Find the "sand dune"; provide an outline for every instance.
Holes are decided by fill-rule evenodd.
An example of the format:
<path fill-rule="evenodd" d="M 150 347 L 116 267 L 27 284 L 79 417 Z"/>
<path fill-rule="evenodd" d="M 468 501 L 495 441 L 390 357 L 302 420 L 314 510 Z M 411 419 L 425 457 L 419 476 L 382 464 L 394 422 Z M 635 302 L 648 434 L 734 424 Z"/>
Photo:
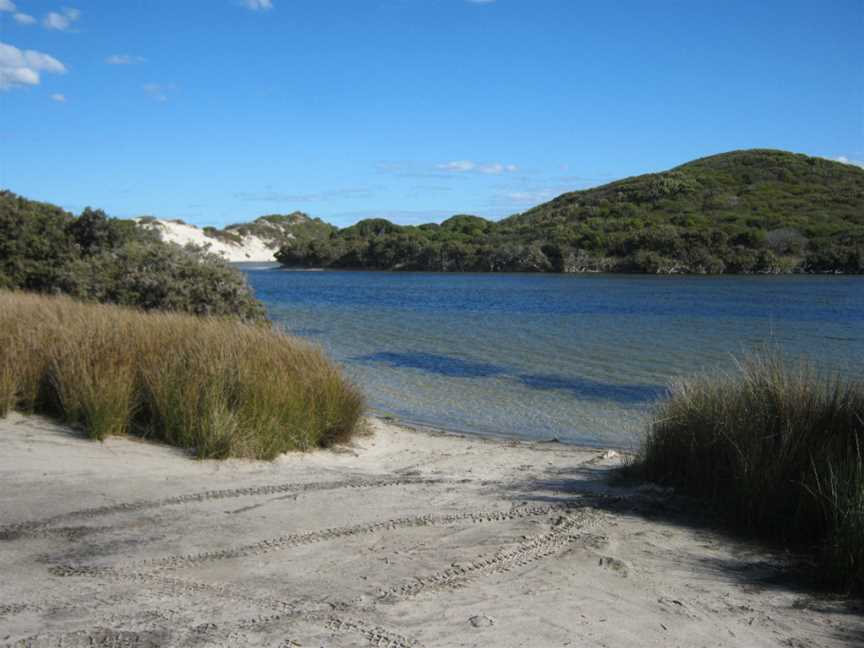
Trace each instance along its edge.
<path fill-rule="evenodd" d="M 278 243 L 273 239 L 264 239 L 254 235 L 241 236 L 242 243 L 237 243 L 209 236 L 201 229 L 193 225 L 169 220 L 154 220 L 146 223 L 142 222 L 141 226 L 156 231 L 162 240 L 184 246 L 191 244 L 204 248 L 230 262 L 274 262 L 274 254 L 278 248 Z"/>
<path fill-rule="evenodd" d="M 511 646 L 859 646 L 864 640 L 864 620 L 855 604 L 809 594 L 782 576 L 782 556 L 720 536 L 700 525 L 674 496 L 652 488 L 612 488 L 604 480 L 619 458 L 612 453 L 561 446 L 489 440 L 400 428 L 381 421 L 371 421 L 372 434 L 335 451 L 285 456 L 275 462 L 196 462 L 169 448 L 121 438 L 95 444 L 43 419 L 11 415 L 0 427 L 0 646 L 388 646 L 392 647 Z"/>

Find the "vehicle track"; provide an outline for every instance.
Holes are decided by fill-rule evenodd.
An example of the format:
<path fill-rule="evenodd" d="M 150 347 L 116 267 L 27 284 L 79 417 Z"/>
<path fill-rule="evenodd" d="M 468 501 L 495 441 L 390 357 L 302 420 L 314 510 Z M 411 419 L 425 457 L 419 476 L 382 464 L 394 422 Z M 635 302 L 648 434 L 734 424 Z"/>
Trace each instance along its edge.
<path fill-rule="evenodd" d="M 252 496 L 283 494 L 299 494 L 317 491 L 326 491 L 344 489 L 380 488 L 392 486 L 418 485 L 442 483 L 447 480 L 431 478 L 401 478 L 386 477 L 377 479 L 362 479 L 304 483 L 287 483 L 230 489 L 213 490 L 158 499 L 133 501 L 71 511 L 40 519 L 21 522 L 0 527 L 0 540 L 13 540 L 23 536 L 78 533 L 83 534 L 88 527 L 70 527 L 50 528 L 56 524 L 79 518 L 90 519 L 111 514 L 134 512 L 183 504 Z"/>
<path fill-rule="evenodd" d="M 565 511 L 565 507 L 555 506 L 533 506 L 516 508 L 504 511 L 490 511 L 486 510 L 442 515 L 427 514 L 393 519 L 378 522 L 326 529 L 285 535 L 249 544 L 226 549 L 182 556 L 169 556 L 123 565 L 119 568 L 151 571 L 176 570 L 217 561 L 261 555 L 289 548 L 349 537 L 407 528 L 444 526 L 465 522 L 472 524 L 479 524 L 543 516 Z"/>
<path fill-rule="evenodd" d="M 59 634 L 34 635 L 11 643 L 2 644 L 2 648 L 158 648 L 168 645 L 164 642 L 168 638 L 164 633 L 144 631 L 130 631 L 99 627 L 87 630 L 82 630 Z"/>
<path fill-rule="evenodd" d="M 299 605 L 273 598 L 244 594 L 235 584 L 208 583 L 144 572 L 128 572 L 108 567 L 56 566 L 48 569 L 52 574 L 61 577 L 84 577 L 118 581 L 133 582 L 158 588 L 171 594 L 199 598 L 201 594 L 208 594 L 218 598 L 257 609 L 267 609 L 278 614 L 268 616 L 264 615 L 241 621 L 245 628 L 281 620 L 305 621 L 316 624 L 328 630 L 361 635 L 374 646 L 382 648 L 422 648 L 416 640 L 364 620 L 325 613 L 305 610 Z"/>
<path fill-rule="evenodd" d="M 462 564 L 458 564 L 427 576 L 416 577 L 412 582 L 386 590 L 380 595 L 380 599 L 390 601 L 413 597 L 428 589 L 448 589 L 460 587 L 478 577 L 494 573 L 508 572 L 559 552 L 573 543 L 585 540 L 592 540 L 594 536 L 582 533 L 576 534 L 571 533 L 576 529 L 582 531 L 597 524 L 598 515 L 586 507 L 570 514 L 559 518 L 551 531 L 526 539 L 512 548 L 500 550 L 488 557 Z"/>
<path fill-rule="evenodd" d="M 497 552 L 491 557 L 418 578 L 412 583 L 390 589 L 381 597 L 390 600 L 410 597 L 430 588 L 445 589 L 460 586 L 481 575 L 508 571 L 556 553 L 579 538 L 571 534 L 576 527 L 583 529 L 597 518 L 586 507 L 573 511 L 561 506 L 531 506 L 502 511 L 478 511 L 440 515 L 422 515 L 285 536 L 231 549 L 188 556 L 171 556 L 153 561 L 146 561 L 124 568 L 77 565 L 59 565 L 48 568 L 52 575 L 62 577 L 83 577 L 135 582 L 176 595 L 200 598 L 201 594 L 213 596 L 255 609 L 266 609 L 274 613 L 240 621 L 235 627 L 251 628 L 283 620 L 314 622 L 329 630 L 361 635 L 374 646 L 385 648 L 419 648 L 416 640 L 359 619 L 305 609 L 302 605 L 268 597 L 244 594 L 235 584 L 209 583 L 159 574 L 162 570 L 186 567 L 218 560 L 243 557 L 291 547 L 361 534 L 405 528 L 454 524 L 461 522 L 478 524 L 563 513 L 555 522 L 552 530 L 521 542 L 514 548 Z"/>

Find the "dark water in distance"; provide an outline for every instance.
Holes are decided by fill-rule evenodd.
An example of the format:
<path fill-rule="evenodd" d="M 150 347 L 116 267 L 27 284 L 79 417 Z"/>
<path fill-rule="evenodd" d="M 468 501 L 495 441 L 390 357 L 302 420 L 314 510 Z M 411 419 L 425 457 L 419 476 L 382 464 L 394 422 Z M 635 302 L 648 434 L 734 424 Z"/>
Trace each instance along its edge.
<path fill-rule="evenodd" d="M 792 356 L 805 355 L 825 368 L 864 377 L 864 279 L 853 277 L 719 277 L 603 275 L 467 274 L 280 271 L 261 264 L 244 264 L 251 283 L 272 317 L 289 331 L 322 344 L 365 392 L 373 409 L 407 420 L 446 428 L 526 438 L 553 438 L 581 444 L 631 446 L 644 428 L 646 412 L 672 379 L 703 371 L 733 367 L 732 355 L 768 343 Z"/>

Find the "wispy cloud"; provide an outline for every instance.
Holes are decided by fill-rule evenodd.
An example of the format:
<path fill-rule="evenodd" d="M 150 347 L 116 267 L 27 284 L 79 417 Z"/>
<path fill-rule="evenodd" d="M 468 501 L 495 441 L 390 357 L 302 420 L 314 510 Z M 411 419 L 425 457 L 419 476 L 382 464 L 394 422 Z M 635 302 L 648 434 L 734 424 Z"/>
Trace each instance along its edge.
<path fill-rule="evenodd" d="M 454 177 L 476 174 L 493 176 L 516 173 L 522 170 L 516 164 L 492 163 L 481 163 L 469 160 L 455 160 L 436 164 L 413 161 L 380 161 L 375 163 L 376 170 L 380 173 L 391 174 L 402 178 L 431 179 L 445 180 Z"/>
<path fill-rule="evenodd" d="M 172 84 L 165 85 L 157 83 L 147 83 L 141 87 L 147 95 L 154 100 L 160 102 L 165 102 L 169 100 L 168 92 L 177 88 Z"/>
<path fill-rule="evenodd" d="M 70 29 L 72 25 L 80 19 L 81 13 L 78 9 L 65 7 L 59 12 L 49 12 L 43 19 L 43 26 L 48 29 L 66 31 Z"/>
<path fill-rule="evenodd" d="M 233 195 L 235 199 L 251 202 L 318 202 L 335 198 L 361 198 L 373 196 L 375 192 L 375 187 L 351 187 L 312 193 L 294 193 L 269 190 L 258 192 L 238 192 Z"/>
<path fill-rule="evenodd" d="M 273 5 L 272 0 L 242 0 L 243 6 L 251 10 L 256 11 L 260 10 L 267 11 L 272 9 Z"/>
<path fill-rule="evenodd" d="M 146 59 L 140 56 L 134 56 L 127 54 L 114 54 L 105 59 L 105 63 L 112 65 L 129 65 L 138 64 L 146 62 Z"/>
<path fill-rule="evenodd" d="M 519 171 L 519 167 L 515 164 L 489 163 L 479 163 L 468 160 L 458 160 L 437 164 L 436 168 L 445 172 L 462 173 L 478 173 L 490 175 L 499 175 L 505 173 L 514 173 Z"/>
<path fill-rule="evenodd" d="M 495 205 L 526 206 L 532 206 L 548 201 L 567 191 L 560 188 L 538 188 L 524 190 L 510 191 L 497 194 L 493 196 L 490 202 Z"/>
<path fill-rule="evenodd" d="M 512 211 L 519 211 L 546 202 L 566 193 L 582 190 L 597 185 L 598 178 L 591 178 L 576 176 L 564 176 L 556 178 L 549 178 L 544 181 L 507 184 L 501 184 L 496 187 L 496 192 L 489 197 L 489 205 Z"/>
<path fill-rule="evenodd" d="M 496 0 L 466 0 L 467 3 L 474 4 L 492 4 L 496 2 Z"/>
<path fill-rule="evenodd" d="M 66 67 L 57 59 L 47 54 L 32 50 L 21 50 L 13 46 L 0 42 L 0 90 L 6 90 L 13 87 L 22 86 L 34 86 L 40 84 L 42 72 L 49 73 L 62 74 L 67 71 Z"/>
<path fill-rule="evenodd" d="M 450 180 L 453 174 L 435 169 L 434 165 L 422 164 L 417 162 L 407 161 L 380 161 L 375 163 L 375 169 L 378 173 L 393 175 L 400 178 L 419 179 Z"/>
<path fill-rule="evenodd" d="M 60 93 L 55 93 L 50 96 L 51 100 L 60 103 L 66 103 L 67 99 L 65 95 Z"/>
<path fill-rule="evenodd" d="M 0 0 L 0 12 L 13 13 L 14 20 L 20 24 L 24 25 L 28 25 L 35 22 L 35 18 L 27 14 L 20 12 L 14 2 L 10 0 Z"/>
<path fill-rule="evenodd" d="M 845 156 L 838 156 L 833 160 L 835 161 L 859 167 L 864 169 L 864 161 L 862 161 L 851 159 Z"/>

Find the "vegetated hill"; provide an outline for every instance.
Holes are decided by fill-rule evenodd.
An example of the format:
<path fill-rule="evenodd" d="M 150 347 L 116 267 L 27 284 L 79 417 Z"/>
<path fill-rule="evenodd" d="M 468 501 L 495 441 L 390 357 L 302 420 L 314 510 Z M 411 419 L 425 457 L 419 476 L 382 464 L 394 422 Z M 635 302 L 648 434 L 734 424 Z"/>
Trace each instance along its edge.
<path fill-rule="evenodd" d="M 334 228 L 319 219 L 314 219 L 301 212 L 285 215 L 274 214 L 261 217 L 250 223 L 241 223 L 230 225 L 224 229 L 209 227 L 199 228 L 179 220 L 165 220 L 147 216 L 135 219 L 142 228 L 156 233 L 163 241 L 176 243 L 182 246 L 190 244 L 200 246 L 230 262 L 272 262 L 276 251 L 291 240 L 303 240 L 318 236 L 328 236 Z"/>
<path fill-rule="evenodd" d="M 402 227 L 381 219 L 363 221 L 323 239 L 287 242 L 276 257 L 287 266 L 353 267 L 455 271 L 505 271 L 699 273 L 864 272 L 864 169 L 829 160 L 781 151 L 758 149 L 732 152 L 700 159 L 661 173 L 629 178 L 595 188 L 566 194 L 526 212 L 495 223 L 475 216 L 457 216 L 438 224 Z"/>
<path fill-rule="evenodd" d="M 8 191 L 0 191 L 0 289 L 17 289 L 45 293 L 65 293 L 84 300 L 133 306 L 147 310 L 181 311 L 202 315 L 236 316 L 248 320 L 264 319 L 264 308 L 253 296 L 243 273 L 216 256 L 192 247 L 182 247 L 160 241 L 154 234 L 136 225 L 134 221 L 109 218 L 103 211 L 87 208 L 77 217 L 55 205 L 27 200 Z"/>

